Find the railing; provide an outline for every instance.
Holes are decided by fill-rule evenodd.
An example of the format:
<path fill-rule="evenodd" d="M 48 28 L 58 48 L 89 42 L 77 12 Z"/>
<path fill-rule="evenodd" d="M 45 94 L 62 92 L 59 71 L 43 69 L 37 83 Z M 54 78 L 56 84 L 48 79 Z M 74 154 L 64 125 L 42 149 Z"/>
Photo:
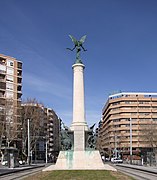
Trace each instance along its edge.
<path fill-rule="evenodd" d="M 0 77 L 0 82 L 5 82 L 5 79 L 1 79 Z"/>
<path fill-rule="evenodd" d="M 6 74 L 6 71 L 2 70 L 0 70 L 1 75 L 2 74 Z"/>
<path fill-rule="evenodd" d="M 5 96 L 0 94 L 0 98 L 5 98 Z"/>

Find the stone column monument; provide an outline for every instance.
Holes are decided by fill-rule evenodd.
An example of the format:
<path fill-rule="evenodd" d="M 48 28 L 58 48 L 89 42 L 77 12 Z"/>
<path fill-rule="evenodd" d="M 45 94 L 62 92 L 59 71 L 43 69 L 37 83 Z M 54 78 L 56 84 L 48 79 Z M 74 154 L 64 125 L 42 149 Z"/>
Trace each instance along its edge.
<path fill-rule="evenodd" d="M 73 81 L 73 120 L 70 128 L 74 133 L 74 151 L 84 151 L 85 149 L 85 131 L 88 131 L 88 127 L 85 118 L 85 111 L 84 94 L 84 79 L 83 75 L 85 66 L 81 63 L 76 63 L 72 66 L 73 68 L 73 74 L 74 72 Z"/>
<path fill-rule="evenodd" d="M 69 130 L 72 135 L 73 133 L 72 144 L 72 148 L 70 149 L 60 151 L 56 164 L 52 169 L 51 166 L 47 168 L 47 170 L 58 169 L 56 170 L 63 169 L 67 170 L 82 169 L 106 169 L 102 161 L 99 151 L 87 147 L 87 141 L 89 137 L 87 132 L 91 132 L 88 127 L 85 117 L 85 113 L 84 92 L 84 69 L 85 67 L 80 58 L 80 52 L 82 48 L 85 52 L 86 51 L 83 46 L 86 36 L 84 36 L 79 40 L 81 41 L 77 41 L 73 36 L 69 35 L 75 45 L 73 49 L 67 48 L 72 51 L 76 48 L 76 60 L 72 67 L 73 69 L 73 119 Z"/>
<path fill-rule="evenodd" d="M 81 41 L 77 41 L 73 36 L 69 35 L 72 40 L 74 43 L 74 49 L 66 48 L 72 51 L 76 48 L 76 60 L 72 67 L 73 69 L 73 118 L 72 123 L 70 127 L 70 129 L 73 133 L 73 137 L 74 141 L 73 144 L 73 148 L 72 150 L 62 151 L 60 153 L 56 164 L 56 168 L 61 169 L 104 169 L 104 165 L 102 161 L 100 156 L 99 151 L 93 150 L 86 150 L 86 135 L 89 130 L 85 117 L 85 112 L 84 91 L 84 69 L 85 67 L 80 58 L 80 52 L 82 49 L 86 51 L 83 46 L 83 44 L 87 36 L 83 36 L 80 40 Z"/>

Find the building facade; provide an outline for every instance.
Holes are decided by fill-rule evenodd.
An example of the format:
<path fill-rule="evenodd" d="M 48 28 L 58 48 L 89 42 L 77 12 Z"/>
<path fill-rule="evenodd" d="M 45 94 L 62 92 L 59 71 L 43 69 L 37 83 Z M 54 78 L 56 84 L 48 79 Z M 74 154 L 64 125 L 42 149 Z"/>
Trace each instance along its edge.
<path fill-rule="evenodd" d="M 29 127 L 30 147 L 30 154 L 32 162 L 54 162 L 59 152 L 59 130 L 60 121 L 58 117 L 54 111 L 50 108 L 46 108 L 41 104 L 37 103 L 36 100 L 30 100 L 30 101 L 23 103 L 22 104 L 23 132 L 24 147 L 23 145 L 24 155 L 25 153 L 27 157 L 28 152 L 27 148 L 28 134 L 28 125 L 27 121 L 29 118 L 30 124 L 29 122 Z"/>
<path fill-rule="evenodd" d="M 99 129 L 99 137 L 101 141 L 101 150 L 108 156 L 118 156 L 119 154 L 125 158 L 132 155 L 137 157 L 154 150 L 157 146 L 157 93 L 136 93 L 130 92 L 124 93 L 123 92 L 108 96 L 108 100 L 103 108 L 102 113 L 102 117 L 101 126 Z"/>
<path fill-rule="evenodd" d="M 47 134 L 48 138 L 47 144 L 48 143 L 47 149 L 48 161 L 53 162 L 55 162 L 60 150 L 60 124 L 61 120 L 60 119 L 57 115 L 54 110 L 50 108 L 46 108 L 48 121 L 48 130 Z"/>
<path fill-rule="evenodd" d="M 22 62 L 12 57 L 0 54 L 0 130 L 1 142 L 2 146 L 16 146 L 17 142 L 18 142 L 21 130 L 21 126 L 20 111 L 21 106 L 22 86 Z"/>

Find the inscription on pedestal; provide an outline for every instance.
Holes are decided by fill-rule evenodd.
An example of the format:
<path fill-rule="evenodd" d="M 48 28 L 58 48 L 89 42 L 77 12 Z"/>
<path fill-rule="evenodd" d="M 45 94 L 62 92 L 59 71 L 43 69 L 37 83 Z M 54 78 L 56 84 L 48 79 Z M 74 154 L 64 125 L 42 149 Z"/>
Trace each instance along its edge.
<path fill-rule="evenodd" d="M 85 149 L 85 135 L 84 126 L 76 126 L 74 130 L 74 151 L 84 151 Z"/>

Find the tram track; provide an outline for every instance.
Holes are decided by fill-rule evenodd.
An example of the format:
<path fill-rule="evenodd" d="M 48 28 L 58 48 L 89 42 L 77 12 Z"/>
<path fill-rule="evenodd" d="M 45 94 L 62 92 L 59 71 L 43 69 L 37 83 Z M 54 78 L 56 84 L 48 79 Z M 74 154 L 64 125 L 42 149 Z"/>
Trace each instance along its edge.
<path fill-rule="evenodd" d="M 138 169 L 130 167 L 120 166 L 116 165 L 114 166 L 117 170 L 118 171 L 122 173 L 132 177 L 137 180 L 156 180 L 157 178 L 157 170 L 156 172 L 154 171 L 149 171 L 142 169 Z"/>
<path fill-rule="evenodd" d="M 0 179 L 3 180 L 21 180 L 31 175 L 33 175 L 37 173 L 42 171 L 45 167 L 36 167 L 35 169 L 31 168 L 33 169 L 26 169 L 22 171 L 18 171 L 16 172 L 10 173 L 0 176 Z"/>

